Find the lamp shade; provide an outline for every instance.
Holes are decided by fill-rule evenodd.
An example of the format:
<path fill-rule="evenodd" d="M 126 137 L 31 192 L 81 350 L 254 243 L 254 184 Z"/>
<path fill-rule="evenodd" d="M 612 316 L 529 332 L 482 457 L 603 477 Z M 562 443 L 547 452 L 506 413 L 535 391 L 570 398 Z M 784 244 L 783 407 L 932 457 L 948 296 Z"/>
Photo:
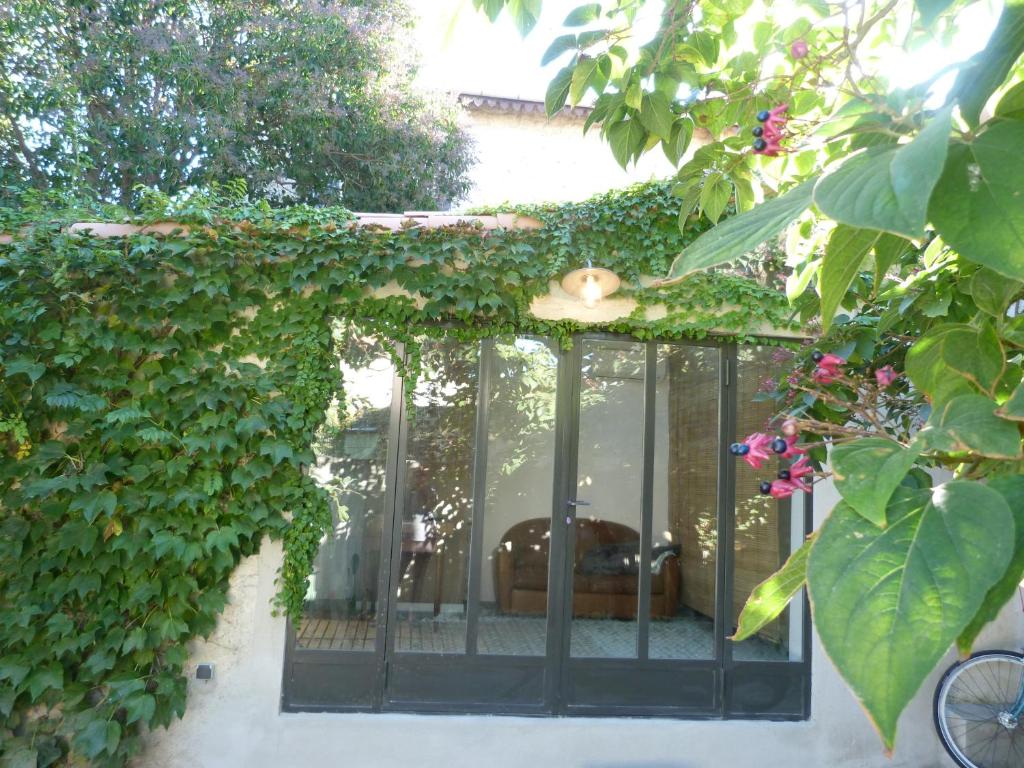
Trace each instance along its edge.
<path fill-rule="evenodd" d="M 615 292 L 620 287 L 620 278 L 609 269 L 589 266 L 569 272 L 561 281 L 562 289 L 571 295 L 578 296 L 586 307 L 592 308 L 603 298 Z"/>

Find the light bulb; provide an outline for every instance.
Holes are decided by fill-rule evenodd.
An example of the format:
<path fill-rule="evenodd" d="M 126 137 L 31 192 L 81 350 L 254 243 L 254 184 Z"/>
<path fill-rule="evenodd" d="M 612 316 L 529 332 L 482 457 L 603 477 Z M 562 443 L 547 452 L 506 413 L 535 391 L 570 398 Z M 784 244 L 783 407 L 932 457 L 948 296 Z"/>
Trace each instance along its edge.
<path fill-rule="evenodd" d="M 594 275 L 587 274 L 585 278 L 584 282 L 580 290 L 580 296 L 585 307 L 590 308 L 594 308 L 604 295 L 600 284 Z"/>

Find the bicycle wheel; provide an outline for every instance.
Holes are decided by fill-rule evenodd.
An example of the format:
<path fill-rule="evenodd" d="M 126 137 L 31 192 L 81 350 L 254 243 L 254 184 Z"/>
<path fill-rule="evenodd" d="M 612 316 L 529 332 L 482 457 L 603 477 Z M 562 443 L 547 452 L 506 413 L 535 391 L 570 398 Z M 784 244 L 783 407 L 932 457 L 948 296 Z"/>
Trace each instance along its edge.
<path fill-rule="evenodd" d="M 1024 764 L 1024 717 L 1019 721 L 1009 716 L 1019 695 L 1024 677 L 1024 656 L 1010 651 L 982 651 L 950 667 L 937 688 L 934 700 L 934 716 L 936 729 L 947 752 L 963 768 L 1021 768 Z"/>

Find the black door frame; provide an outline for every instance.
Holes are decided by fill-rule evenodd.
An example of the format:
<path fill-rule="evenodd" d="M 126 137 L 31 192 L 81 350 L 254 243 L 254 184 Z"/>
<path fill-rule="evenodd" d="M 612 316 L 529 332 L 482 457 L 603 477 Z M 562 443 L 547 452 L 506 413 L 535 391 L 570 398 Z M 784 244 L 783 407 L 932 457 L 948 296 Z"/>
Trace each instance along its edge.
<path fill-rule="evenodd" d="M 805 597 L 801 662 L 752 662 L 735 660 L 725 632 L 732 608 L 735 531 L 735 466 L 727 451 L 736 429 L 737 345 L 706 340 L 640 340 L 625 334 L 585 333 L 576 335 L 571 350 L 559 349 L 551 520 L 546 651 L 543 657 L 480 655 L 476 648 L 483 546 L 483 521 L 492 339 L 480 343 L 473 477 L 473 504 L 468 567 L 466 651 L 460 654 L 395 653 L 396 603 L 392 594 L 399 578 L 408 424 L 403 381 L 396 371 L 393 384 L 386 476 L 387 496 L 378 581 L 377 636 L 373 654 L 296 648 L 294 627 L 288 625 L 282 698 L 283 711 L 395 711 L 542 715 L 656 716 L 696 719 L 738 718 L 796 720 L 810 715 L 810 617 Z M 694 346 L 719 350 L 719 460 L 714 657 L 705 661 L 648 659 L 650 548 L 641 546 L 637 659 L 571 659 L 570 650 L 572 563 L 566 518 L 575 516 L 568 502 L 575 498 L 579 435 L 580 382 L 583 339 L 628 341 L 645 345 L 645 377 L 641 541 L 650 541 L 653 512 L 654 389 L 658 345 Z M 813 503 L 810 494 L 804 494 L 804 533 L 811 531 Z M 346 695 L 345 690 L 370 686 L 371 696 Z"/>

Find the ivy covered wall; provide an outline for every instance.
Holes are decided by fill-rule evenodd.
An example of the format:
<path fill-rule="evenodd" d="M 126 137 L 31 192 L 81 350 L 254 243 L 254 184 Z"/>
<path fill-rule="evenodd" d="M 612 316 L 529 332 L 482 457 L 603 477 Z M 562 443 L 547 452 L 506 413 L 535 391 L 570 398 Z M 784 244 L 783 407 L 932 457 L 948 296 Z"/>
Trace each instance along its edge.
<path fill-rule="evenodd" d="M 338 383 L 330 342 L 329 317 L 351 317 L 410 350 L 407 383 L 415 379 L 416 339 L 447 332 L 468 339 L 512 331 L 546 333 L 568 343 L 579 322 L 540 320 L 528 312 L 532 300 L 548 293 L 549 283 L 589 258 L 618 272 L 638 306 L 634 314 L 601 327 L 642 337 L 747 336 L 766 326 L 793 330 L 784 296 L 750 277 L 724 273 L 701 274 L 671 288 L 639 288 L 640 275 L 664 275 L 673 257 L 707 225 L 692 222 L 680 233 L 668 184 L 652 184 L 567 206 L 529 209 L 546 226 L 533 230 L 485 230 L 468 226 L 392 231 L 347 227 L 349 213 L 336 209 L 273 209 L 261 204 L 154 211 L 150 219 L 170 218 L 189 225 L 188 235 L 100 238 L 64 229 L 83 212 L 0 211 L 0 223 L 12 237 L 0 245 L 0 756 L 9 765 L 121 765 L 138 750 L 140 726 L 163 726 L 184 711 L 186 643 L 211 632 L 225 603 L 228 576 L 267 534 L 284 537 L 286 557 L 280 576 L 279 608 L 293 614 L 300 609 L 310 565 L 330 514 L 323 494 L 304 473 L 313 434 Z M 397 284 L 403 295 L 382 297 L 379 290 Z"/>

